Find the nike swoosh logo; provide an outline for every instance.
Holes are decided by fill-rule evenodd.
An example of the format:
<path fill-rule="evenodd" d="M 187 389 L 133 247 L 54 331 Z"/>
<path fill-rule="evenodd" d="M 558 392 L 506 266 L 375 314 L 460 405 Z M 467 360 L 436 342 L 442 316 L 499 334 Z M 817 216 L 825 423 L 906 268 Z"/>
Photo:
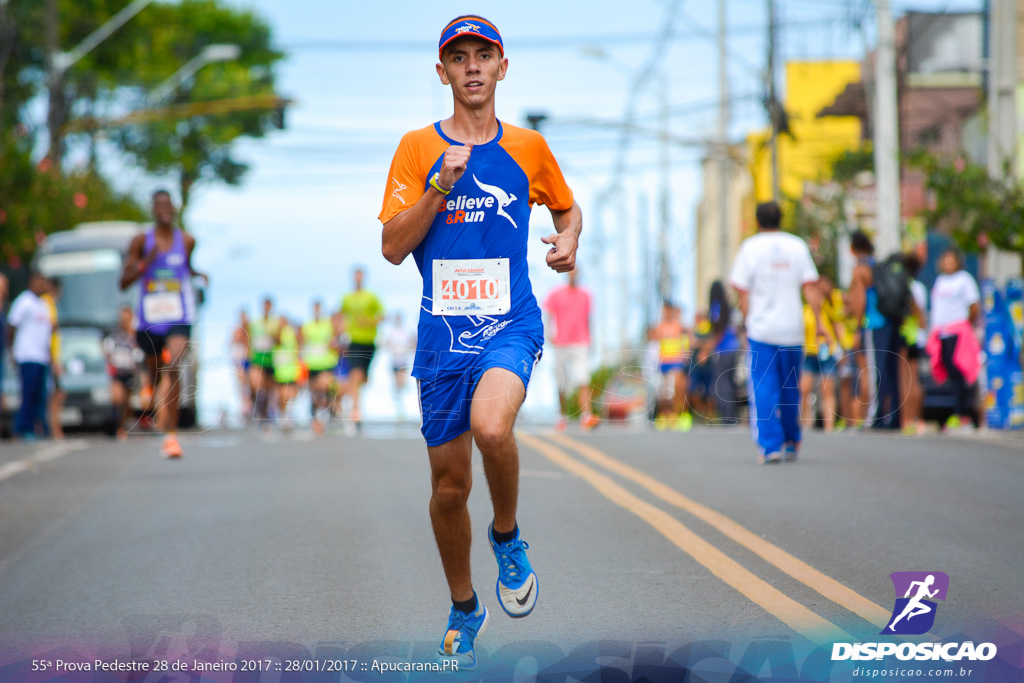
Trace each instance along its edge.
<path fill-rule="evenodd" d="M 529 600 L 529 598 L 532 592 L 533 586 L 534 588 L 534 584 L 531 580 L 531 585 L 527 592 L 525 596 L 521 599 L 517 597 L 516 601 L 519 606 L 525 606 Z"/>

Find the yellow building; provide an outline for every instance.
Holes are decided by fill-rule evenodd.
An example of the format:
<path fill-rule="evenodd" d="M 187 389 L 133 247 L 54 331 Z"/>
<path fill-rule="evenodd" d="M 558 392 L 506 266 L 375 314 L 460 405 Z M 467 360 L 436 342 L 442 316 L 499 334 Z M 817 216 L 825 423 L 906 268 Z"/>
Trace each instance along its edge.
<path fill-rule="evenodd" d="M 796 199 L 802 195 L 804 181 L 815 181 L 828 171 L 831 162 L 841 151 L 859 149 L 861 138 L 861 122 L 856 116 L 816 118 L 817 112 L 832 103 L 848 84 L 861 81 L 861 63 L 854 61 L 787 62 L 784 106 L 792 135 L 783 134 L 778 137 L 779 185 L 782 197 Z M 770 129 L 766 129 L 748 135 L 747 142 L 755 196 L 758 202 L 772 199 L 772 164 L 770 142 Z"/>

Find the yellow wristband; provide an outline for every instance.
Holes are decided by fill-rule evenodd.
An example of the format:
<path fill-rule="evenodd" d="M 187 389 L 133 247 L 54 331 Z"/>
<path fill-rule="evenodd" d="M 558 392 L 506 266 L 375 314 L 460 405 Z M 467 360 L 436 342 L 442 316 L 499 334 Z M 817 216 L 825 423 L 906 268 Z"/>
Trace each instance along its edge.
<path fill-rule="evenodd" d="M 439 179 L 439 172 L 435 172 L 435 174 L 431 177 L 429 181 L 429 185 L 431 186 L 443 195 L 447 196 L 451 192 L 452 188 L 445 189 L 441 187 L 438 181 Z"/>

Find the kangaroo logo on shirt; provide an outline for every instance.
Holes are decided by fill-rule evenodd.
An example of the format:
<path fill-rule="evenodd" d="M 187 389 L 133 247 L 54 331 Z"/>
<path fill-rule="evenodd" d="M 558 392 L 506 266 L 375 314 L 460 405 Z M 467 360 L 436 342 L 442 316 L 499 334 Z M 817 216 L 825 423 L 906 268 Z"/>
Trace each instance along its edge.
<path fill-rule="evenodd" d="M 497 214 L 505 218 L 517 229 L 517 225 L 510 215 L 504 211 L 504 207 L 508 206 L 518 198 L 513 194 L 507 193 L 502 189 L 498 187 L 482 183 L 473 175 L 474 180 L 480 189 L 494 197 L 498 204 L 497 209 Z"/>

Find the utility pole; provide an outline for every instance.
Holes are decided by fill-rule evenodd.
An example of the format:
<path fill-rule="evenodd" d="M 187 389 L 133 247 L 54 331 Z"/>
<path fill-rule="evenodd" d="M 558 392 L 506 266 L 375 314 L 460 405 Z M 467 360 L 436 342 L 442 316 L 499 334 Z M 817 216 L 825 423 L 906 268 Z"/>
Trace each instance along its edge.
<path fill-rule="evenodd" d="M 876 52 L 874 141 L 874 156 L 877 200 L 875 250 L 881 259 L 900 250 L 902 243 L 902 232 L 900 202 L 900 181 L 896 68 L 893 22 L 889 0 L 875 0 L 878 26 L 878 44 Z"/>
<path fill-rule="evenodd" d="M 777 113 L 775 83 L 775 20 L 775 0 L 768 0 L 768 47 L 767 68 L 768 90 L 768 104 L 769 120 L 771 128 L 770 137 L 772 172 L 772 200 L 778 202 L 780 197 L 779 188 L 779 171 L 778 142 L 777 138 L 779 117 L 780 112 Z"/>
<path fill-rule="evenodd" d="M 1016 175 L 1015 157 L 1016 153 L 1016 57 L 1017 26 L 1016 0 L 988 0 L 988 16 L 990 41 L 988 67 L 989 130 L 987 164 L 990 177 L 1009 185 L 1014 182 Z M 985 275 L 998 281 L 998 250 L 991 246 L 986 249 Z M 1009 160 L 1009 171 L 1004 170 L 1004 164 Z"/>
<path fill-rule="evenodd" d="M 641 238 L 642 270 L 642 286 L 640 290 L 640 297 L 643 307 L 643 328 L 645 332 L 651 326 L 651 291 L 658 291 L 652 286 L 654 282 L 651 264 L 651 227 L 649 199 L 645 191 L 641 190 L 637 193 L 636 201 L 638 222 Z"/>
<path fill-rule="evenodd" d="M 669 237 L 671 222 L 671 210 L 670 206 L 671 198 L 670 175 L 669 140 L 669 115 L 668 76 L 663 71 L 662 76 L 663 81 L 659 96 L 660 101 L 659 116 L 662 135 L 659 150 L 660 172 L 659 205 L 659 246 L 660 266 L 659 291 L 662 301 L 672 298 L 672 279 L 671 265 L 669 259 Z"/>
<path fill-rule="evenodd" d="M 720 253 L 719 278 L 723 280 L 728 276 L 730 262 L 729 246 L 730 242 L 729 227 L 728 194 L 730 170 L 730 159 L 728 147 L 729 109 L 729 88 L 727 66 L 727 23 L 726 0 L 718 0 L 718 32 L 719 110 L 717 129 L 716 155 L 718 159 L 718 197 L 720 241 L 719 246 Z"/>
<path fill-rule="evenodd" d="M 58 11 L 58 0 L 47 0 L 45 20 L 45 36 L 48 74 L 47 83 L 49 101 L 47 120 L 49 143 L 47 156 L 59 173 L 64 150 L 62 129 L 66 118 L 66 108 L 63 84 L 63 70 L 59 68 L 58 61 L 59 20 Z"/>

